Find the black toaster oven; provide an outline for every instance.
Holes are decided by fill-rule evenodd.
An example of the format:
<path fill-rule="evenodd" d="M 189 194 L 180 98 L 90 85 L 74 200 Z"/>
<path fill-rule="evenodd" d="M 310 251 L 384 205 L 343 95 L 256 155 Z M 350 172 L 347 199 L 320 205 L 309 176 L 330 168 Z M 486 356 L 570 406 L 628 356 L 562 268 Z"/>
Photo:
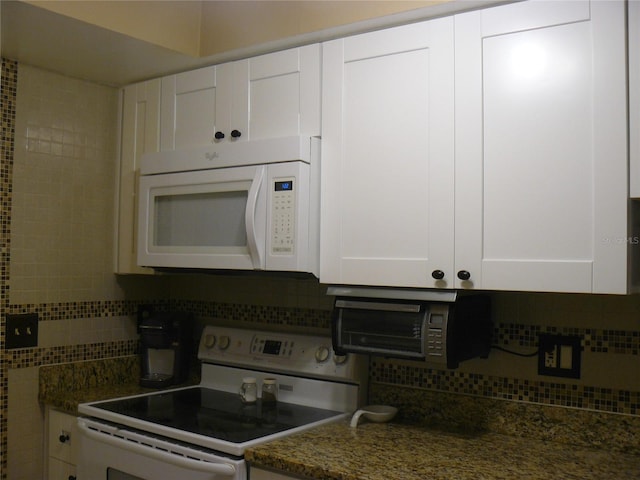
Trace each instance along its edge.
<path fill-rule="evenodd" d="M 462 295 L 457 292 L 441 292 L 410 290 L 331 287 L 328 292 L 336 294 L 332 319 L 332 333 L 333 347 L 337 354 L 354 353 L 366 353 L 399 358 L 421 360 L 456 369 L 461 361 L 477 357 L 487 357 L 491 347 L 493 328 L 491 317 L 490 298 L 482 294 L 469 294 Z"/>

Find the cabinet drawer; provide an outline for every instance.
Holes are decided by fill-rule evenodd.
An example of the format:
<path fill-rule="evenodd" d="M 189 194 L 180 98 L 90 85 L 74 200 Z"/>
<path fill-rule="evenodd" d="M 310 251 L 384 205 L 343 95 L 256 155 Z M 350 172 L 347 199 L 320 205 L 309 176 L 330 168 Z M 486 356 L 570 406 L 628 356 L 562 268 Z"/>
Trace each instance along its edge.
<path fill-rule="evenodd" d="M 56 410 L 50 409 L 48 415 L 48 456 L 56 459 L 72 464 L 76 464 L 76 452 L 77 448 L 76 443 L 77 438 L 76 434 L 76 417 Z"/>
<path fill-rule="evenodd" d="M 76 478 L 76 466 L 54 458 L 49 458 L 48 475 L 48 480 L 72 480 Z"/>

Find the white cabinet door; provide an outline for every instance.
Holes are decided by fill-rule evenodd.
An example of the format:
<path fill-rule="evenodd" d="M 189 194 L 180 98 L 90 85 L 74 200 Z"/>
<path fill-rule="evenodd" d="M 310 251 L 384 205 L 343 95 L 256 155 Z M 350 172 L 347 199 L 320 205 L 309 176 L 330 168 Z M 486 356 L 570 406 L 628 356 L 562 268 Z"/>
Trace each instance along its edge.
<path fill-rule="evenodd" d="M 235 109 L 238 115 L 248 115 L 248 136 L 252 139 L 258 139 L 301 135 L 308 136 L 320 136 L 320 97 L 321 67 L 320 44 L 314 44 L 307 46 L 255 57 L 248 60 L 247 79 L 241 84 L 248 85 L 248 109 Z"/>
<path fill-rule="evenodd" d="M 322 156 L 321 259 L 320 282 L 413 287 L 453 287 L 453 186 L 454 164 L 453 84 L 454 80 L 453 18 L 444 18 L 326 42 L 323 47 Z M 438 281 L 431 276 L 437 269 L 445 276 Z"/>
<path fill-rule="evenodd" d="M 627 264 L 627 191 L 625 30 L 623 2 L 554 1 L 517 3 L 456 16 L 456 270 L 468 270 L 472 278 L 459 286 L 469 288 L 608 293 L 625 293 Z"/>
<path fill-rule="evenodd" d="M 161 150 L 168 150 L 180 149 L 191 146 L 207 145 L 213 143 L 215 132 L 221 127 L 216 124 L 217 102 L 219 95 L 217 84 L 216 66 L 211 66 L 162 78 L 161 95 Z"/>
<path fill-rule="evenodd" d="M 122 91 L 122 115 L 121 152 L 118 176 L 117 221 L 116 255 L 115 268 L 116 273 L 151 273 L 152 269 L 145 269 L 137 266 L 136 259 L 137 237 L 137 194 L 139 170 L 139 162 L 143 153 L 159 151 L 159 126 L 160 80 L 152 80 L 125 87 Z"/>
<path fill-rule="evenodd" d="M 49 480 L 67 480 L 75 476 L 77 457 L 77 445 L 78 437 L 76 423 L 76 417 L 47 407 L 46 419 L 47 423 L 47 443 L 46 447 L 47 457 L 47 471 Z"/>
<path fill-rule="evenodd" d="M 62 461 L 55 458 L 50 458 L 48 468 L 48 475 L 47 480 L 70 480 L 76 478 L 76 466 Z"/>
<path fill-rule="evenodd" d="M 316 44 L 172 75 L 162 79 L 161 150 L 170 150 L 209 145 L 213 143 L 301 135 L 315 136 L 320 134 L 320 45 Z"/>

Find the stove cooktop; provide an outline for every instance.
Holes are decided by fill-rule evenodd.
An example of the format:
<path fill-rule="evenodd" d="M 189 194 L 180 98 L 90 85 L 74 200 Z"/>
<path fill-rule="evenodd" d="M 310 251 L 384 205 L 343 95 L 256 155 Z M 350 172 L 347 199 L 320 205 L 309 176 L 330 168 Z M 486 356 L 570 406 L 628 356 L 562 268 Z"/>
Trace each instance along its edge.
<path fill-rule="evenodd" d="M 235 444 L 242 444 L 307 425 L 329 420 L 344 414 L 340 412 L 293 404 L 278 402 L 274 405 L 263 405 L 260 399 L 256 404 L 243 404 L 239 395 L 203 387 L 196 386 L 183 389 L 93 403 L 92 415 L 102 417 L 98 412 L 112 413 L 134 420 L 133 427 L 137 420 L 172 429 Z"/>

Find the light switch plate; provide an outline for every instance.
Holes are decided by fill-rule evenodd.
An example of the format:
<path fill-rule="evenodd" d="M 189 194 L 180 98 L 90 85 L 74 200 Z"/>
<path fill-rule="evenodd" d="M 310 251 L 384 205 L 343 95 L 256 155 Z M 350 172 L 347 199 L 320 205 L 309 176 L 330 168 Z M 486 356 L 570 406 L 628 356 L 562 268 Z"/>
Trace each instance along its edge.
<path fill-rule="evenodd" d="M 13 349 L 37 347 L 38 343 L 38 313 L 29 313 L 27 314 L 8 314 L 6 317 L 6 339 L 5 350 Z"/>

